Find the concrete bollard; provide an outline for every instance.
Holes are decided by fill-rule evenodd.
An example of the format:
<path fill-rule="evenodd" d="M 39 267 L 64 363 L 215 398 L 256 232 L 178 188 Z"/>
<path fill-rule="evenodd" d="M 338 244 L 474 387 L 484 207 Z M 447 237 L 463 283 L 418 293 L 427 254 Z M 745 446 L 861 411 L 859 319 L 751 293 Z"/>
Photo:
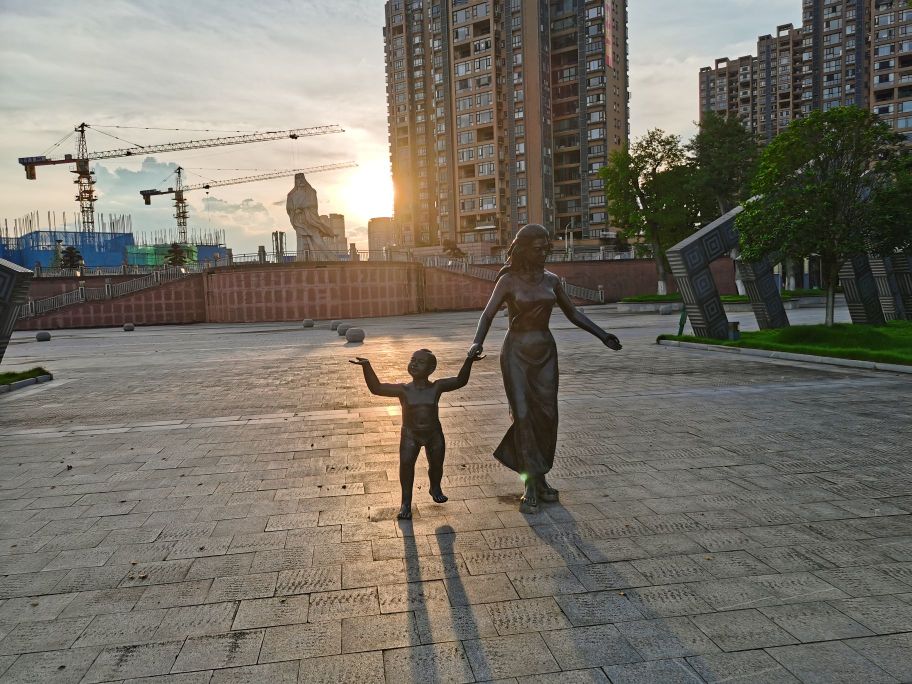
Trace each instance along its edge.
<path fill-rule="evenodd" d="M 354 327 L 349 327 L 345 334 L 347 342 L 359 343 L 363 342 L 365 338 L 365 334 L 363 329 Z"/>
<path fill-rule="evenodd" d="M 36 334 L 36 341 L 41 342 L 46 342 L 51 340 L 51 334 L 46 331 L 41 331 Z"/>
<path fill-rule="evenodd" d="M 659 306 L 658 311 L 659 315 L 671 315 L 674 311 L 674 306 L 670 304 L 666 304 Z"/>
<path fill-rule="evenodd" d="M 338 326 L 344 322 L 340 320 L 332 320 L 330 324 L 330 329 L 333 330 L 337 330 Z"/>
<path fill-rule="evenodd" d="M 314 320 L 312 319 L 304 319 L 302 323 L 303 328 L 313 328 L 315 324 Z"/>
<path fill-rule="evenodd" d="M 347 323 L 341 323 L 337 328 L 337 332 L 340 336 L 344 336 L 347 330 L 351 328 L 353 324 Z"/>
<path fill-rule="evenodd" d="M 125 323 L 123 326 L 123 330 L 127 332 L 131 332 L 134 331 L 135 327 L 136 326 L 132 323 Z"/>

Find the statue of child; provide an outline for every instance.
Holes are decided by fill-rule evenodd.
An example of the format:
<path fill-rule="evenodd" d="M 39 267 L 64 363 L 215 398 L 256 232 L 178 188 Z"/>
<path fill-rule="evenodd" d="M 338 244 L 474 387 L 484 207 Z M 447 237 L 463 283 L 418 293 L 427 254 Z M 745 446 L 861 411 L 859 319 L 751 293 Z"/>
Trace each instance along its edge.
<path fill-rule="evenodd" d="M 472 364 L 484 357 L 476 354 L 467 357 L 457 377 L 445 378 L 431 382 L 428 377 L 436 370 L 437 360 L 433 353 L 425 348 L 413 353 L 407 369 L 413 381 L 408 383 L 381 383 L 367 358 L 357 357 L 349 362 L 362 366 L 366 383 L 371 393 L 380 396 L 397 397 L 402 407 L 403 421 L 401 432 L 399 473 L 401 489 L 401 507 L 396 518 L 410 520 L 414 470 L 420 450 L 424 446 L 429 464 L 430 494 L 435 502 L 442 503 L 448 501 L 441 488 L 445 450 L 445 441 L 438 414 L 438 403 L 442 393 L 453 391 L 465 386 L 468 382 Z"/>

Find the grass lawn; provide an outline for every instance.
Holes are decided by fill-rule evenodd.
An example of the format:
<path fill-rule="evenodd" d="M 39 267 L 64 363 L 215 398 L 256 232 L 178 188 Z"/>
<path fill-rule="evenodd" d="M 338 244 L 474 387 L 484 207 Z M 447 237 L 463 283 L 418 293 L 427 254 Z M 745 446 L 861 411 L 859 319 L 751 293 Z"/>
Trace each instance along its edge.
<path fill-rule="evenodd" d="M 656 294 L 642 295 L 627 297 L 620 300 L 623 303 L 657 303 L 678 302 L 682 301 L 680 293 L 674 293 L 672 294 L 660 295 Z"/>
<path fill-rule="evenodd" d="M 663 295 L 640 295 L 624 298 L 619 301 L 622 303 L 657 303 L 678 302 L 682 301 L 681 295 L 678 293 Z M 749 297 L 746 295 L 721 295 L 720 298 L 723 303 L 749 303 Z M 794 298 L 791 296 L 787 296 L 783 292 L 782 301 L 789 301 Z"/>
<path fill-rule="evenodd" d="M 912 365 L 912 321 L 892 321 L 884 326 L 876 326 L 845 324 L 837 324 L 829 328 L 823 325 L 799 326 L 741 333 L 741 339 L 737 341 L 720 340 L 690 336 L 661 335 L 658 339 L 672 340 L 815 355 L 854 359 L 874 362 Z"/>
<path fill-rule="evenodd" d="M 50 374 L 47 370 L 41 367 L 37 367 L 27 371 L 15 372 L 0 372 L 0 385 L 13 383 L 20 380 L 27 379 Z"/>

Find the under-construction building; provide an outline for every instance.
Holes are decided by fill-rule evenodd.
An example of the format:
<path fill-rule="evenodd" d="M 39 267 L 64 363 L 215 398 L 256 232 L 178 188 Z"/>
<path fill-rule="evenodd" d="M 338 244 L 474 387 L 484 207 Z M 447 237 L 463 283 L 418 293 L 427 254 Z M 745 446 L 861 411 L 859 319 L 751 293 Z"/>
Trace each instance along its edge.
<path fill-rule="evenodd" d="M 573 235 L 577 240 L 605 241 L 611 237 L 599 169 L 606 164 L 608 152 L 627 144 L 629 136 L 627 53 L 627 10 L 625 0 L 387 0 L 385 36 L 389 139 L 395 195 L 394 216 L 404 247 L 419 247 L 455 242 L 467 253 L 488 254 L 507 244 L 517 229 L 528 222 L 543 223 L 560 237 Z"/>

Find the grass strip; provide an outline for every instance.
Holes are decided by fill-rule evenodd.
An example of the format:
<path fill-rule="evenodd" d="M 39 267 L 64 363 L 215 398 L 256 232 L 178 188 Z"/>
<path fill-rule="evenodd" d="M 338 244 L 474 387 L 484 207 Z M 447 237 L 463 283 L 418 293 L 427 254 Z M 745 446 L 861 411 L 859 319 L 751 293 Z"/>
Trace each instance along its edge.
<path fill-rule="evenodd" d="M 658 339 L 785 352 L 905 365 L 912 365 L 912 321 L 892 321 L 883 326 L 840 324 L 829 327 L 824 325 L 796 326 L 768 330 L 741 332 L 741 339 L 736 341 L 721 340 L 691 336 L 660 335 Z"/>
<path fill-rule="evenodd" d="M 4 372 L 0 373 L 0 385 L 13 383 L 21 380 L 38 377 L 44 375 L 50 375 L 49 371 L 48 371 L 42 367 L 37 367 L 26 371 L 14 372 Z"/>

